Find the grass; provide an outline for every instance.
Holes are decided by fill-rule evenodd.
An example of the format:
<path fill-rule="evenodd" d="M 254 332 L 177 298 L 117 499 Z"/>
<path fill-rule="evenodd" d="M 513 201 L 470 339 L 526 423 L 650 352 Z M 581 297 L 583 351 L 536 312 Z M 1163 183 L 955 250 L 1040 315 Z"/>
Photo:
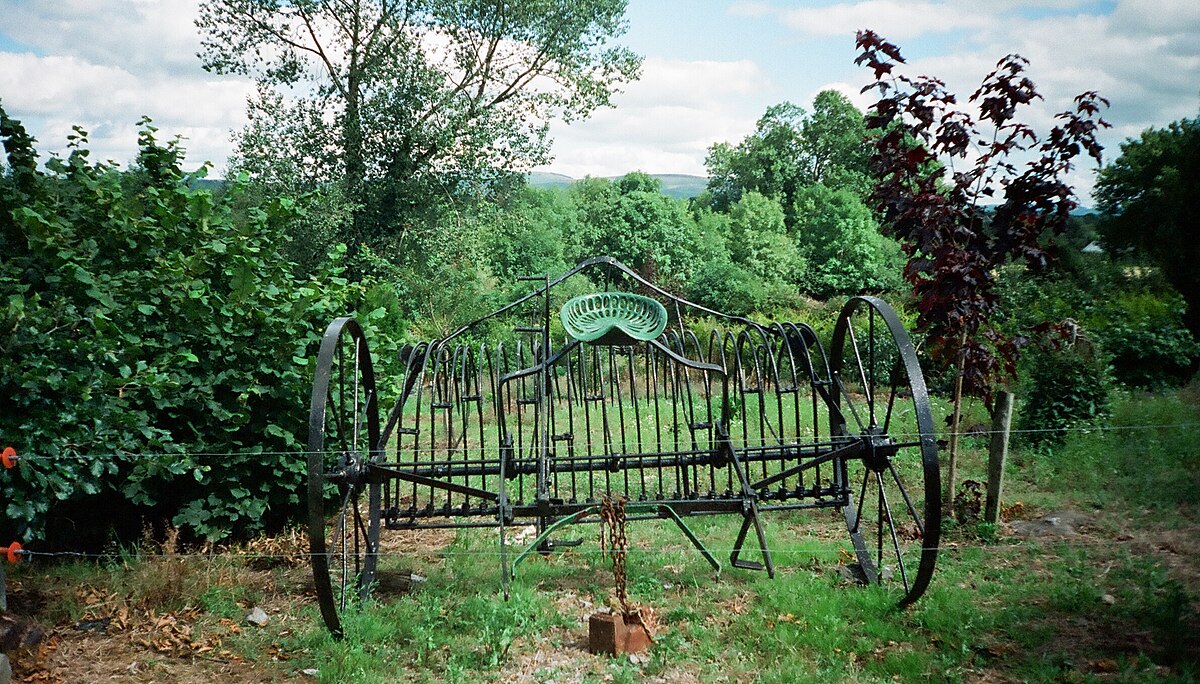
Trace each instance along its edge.
<path fill-rule="evenodd" d="M 1040 539 L 1017 537 L 1007 525 L 991 529 L 963 523 L 947 531 L 930 591 L 910 610 L 897 610 L 890 590 L 850 586 L 837 572 L 850 551 L 843 528 L 829 511 L 777 514 L 765 518 L 778 576 L 727 568 L 718 577 L 671 523 L 662 520 L 630 524 L 629 591 L 632 600 L 651 609 L 659 626 L 651 652 L 637 661 L 586 654 L 586 615 L 610 601 L 611 571 L 597 550 L 593 525 L 565 529 L 562 536 L 583 538 L 581 547 L 523 563 L 508 602 L 502 599 L 494 531 L 464 530 L 412 551 L 401 545 L 381 559 L 384 574 L 414 569 L 428 580 L 410 595 L 382 594 L 346 614 L 347 639 L 335 642 L 321 627 L 305 566 L 285 562 L 253 545 L 208 557 L 162 554 L 172 548 L 150 545 L 103 563 L 28 564 L 9 573 L 16 604 L 29 604 L 35 592 L 45 599 L 37 619 L 60 627 L 57 650 L 65 651 L 82 621 L 109 618 L 113 652 L 136 654 L 163 674 L 178 666 L 197 678 L 217 667 L 242 667 L 245 679 L 222 676 L 223 681 L 290 681 L 312 667 L 322 682 L 634 682 L 1121 681 L 1196 680 L 1199 669 L 1200 544 L 1195 515 L 1200 494 L 1199 402 L 1190 390 L 1164 396 L 1124 396 L 1115 401 L 1111 430 L 1076 433 L 1054 451 L 1015 451 L 1006 491 L 1015 515 L 1029 517 L 1069 508 L 1091 519 L 1080 536 Z M 710 516 L 688 522 L 724 564 L 740 520 Z M 960 468 L 964 478 L 983 479 L 985 443 L 968 439 Z M 274 620 L 264 629 L 246 627 L 242 618 L 253 605 L 265 605 Z M 26 674 L 53 666 L 54 653 L 17 659 Z"/>

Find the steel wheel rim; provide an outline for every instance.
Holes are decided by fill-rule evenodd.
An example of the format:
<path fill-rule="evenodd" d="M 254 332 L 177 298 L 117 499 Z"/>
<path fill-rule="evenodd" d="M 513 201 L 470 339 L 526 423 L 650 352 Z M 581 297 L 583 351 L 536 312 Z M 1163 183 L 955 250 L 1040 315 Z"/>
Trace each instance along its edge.
<path fill-rule="evenodd" d="M 378 404 L 371 361 L 364 333 L 352 318 L 338 318 L 327 328 L 318 354 L 310 412 L 308 451 L 308 530 L 315 591 L 323 620 L 336 638 L 343 636 L 342 616 L 350 605 L 367 598 L 375 578 L 379 535 L 381 486 L 368 478 L 371 463 L 377 460 L 379 435 Z M 326 505 L 329 484 L 337 485 L 333 507 Z"/>
<path fill-rule="evenodd" d="M 861 457 L 844 460 L 840 465 L 842 481 L 849 493 L 843 512 L 858 561 L 869 582 L 896 585 L 901 593 L 898 604 L 903 607 L 913 603 L 926 591 L 936 563 L 941 527 L 940 474 L 931 406 L 914 347 L 898 316 L 885 302 L 873 297 L 854 297 L 845 306 L 834 330 L 831 358 L 834 403 L 843 415 L 830 414 L 833 434 L 864 441 Z"/>

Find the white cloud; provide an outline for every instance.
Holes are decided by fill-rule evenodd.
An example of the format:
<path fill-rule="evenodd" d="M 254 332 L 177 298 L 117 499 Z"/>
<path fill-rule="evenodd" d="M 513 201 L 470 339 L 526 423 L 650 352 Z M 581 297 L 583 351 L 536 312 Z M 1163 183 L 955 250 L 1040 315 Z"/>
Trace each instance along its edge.
<path fill-rule="evenodd" d="M 1129 35 L 1162 37 L 1183 34 L 1195 35 L 1200 29 L 1200 4 L 1192 0 L 1121 0 L 1112 15 L 1112 24 L 1120 28 L 1121 32 Z M 1194 42 L 1191 47 L 1196 49 Z"/>
<path fill-rule="evenodd" d="M 176 0 L 63 0 L 59 2 L 24 2 L 0 0 L 0 13 L 6 17 L 4 33 L 36 52 L 0 52 L 0 91 L 9 114 L 22 121 L 39 140 L 39 151 L 65 153 L 67 136 L 75 124 L 89 131 L 93 158 L 128 162 L 136 155 L 137 121 L 143 116 L 151 117 L 165 139 L 183 135 L 189 166 L 212 160 L 220 171 L 231 150 L 230 133 L 244 122 L 245 99 L 252 89 L 248 80 L 217 76 L 204 72 L 196 55 L 201 43 L 193 22 L 197 5 Z"/>
<path fill-rule="evenodd" d="M 838 4 L 828 6 L 778 10 L 784 24 L 804 34 L 830 36 L 849 36 L 861 29 L 872 28 L 878 31 L 886 30 L 889 38 L 899 39 L 912 38 L 929 33 L 941 33 L 964 29 L 977 29 L 985 27 L 991 19 L 991 15 L 974 11 L 968 3 L 945 4 L 922 2 L 904 2 L 900 0 L 869 0 L 865 2 Z"/>
<path fill-rule="evenodd" d="M 756 105 L 774 87 L 758 65 L 749 61 L 694 61 L 647 58 L 644 64 L 642 77 L 614 99 L 615 108 L 598 110 L 590 119 L 569 125 L 556 124 L 551 127 L 558 161 L 548 166 L 549 170 L 575 177 L 621 175 L 634 169 L 654 173 L 683 173 L 701 175 L 705 173 L 703 163 L 708 147 L 718 141 L 738 141 L 752 130 L 762 108 Z"/>
<path fill-rule="evenodd" d="M 66 0 L 30 2 L 19 0 L 0 0 L 0 14 L 6 17 L 5 33 L 23 43 L 36 46 L 47 54 L 71 56 L 96 64 L 121 64 L 138 73 L 157 72 L 176 72 L 189 73 L 199 68 L 195 54 L 199 48 L 199 38 L 193 22 L 198 12 L 198 3 L 175 0 Z"/>
<path fill-rule="evenodd" d="M 844 95 L 859 111 L 865 111 L 879 98 L 876 91 L 861 92 L 862 86 L 848 83 L 844 81 L 826 82 L 809 92 L 803 102 L 807 104 L 813 101 L 820 92 L 827 90 L 833 90 Z"/>

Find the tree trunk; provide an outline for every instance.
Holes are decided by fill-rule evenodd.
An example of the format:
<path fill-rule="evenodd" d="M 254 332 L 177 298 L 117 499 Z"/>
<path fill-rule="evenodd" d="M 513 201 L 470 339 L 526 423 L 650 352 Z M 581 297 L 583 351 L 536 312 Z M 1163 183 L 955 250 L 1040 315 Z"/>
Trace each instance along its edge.
<path fill-rule="evenodd" d="M 957 473 L 956 471 L 963 398 L 963 384 L 964 378 L 962 349 L 965 344 L 965 332 L 960 340 L 953 399 L 953 406 L 948 448 L 948 455 L 945 475 L 943 479 L 944 486 L 943 495 L 943 507 L 949 517 L 954 518 L 954 498 Z"/>
<path fill-rule="evenodd" d="M 366 199 L 365 194 L 366 164 L 364 158 L 362 123 L 360 110 L 362 85 L 359 60 L 361 19 L 357 2 L 351 19 L 352 31 L 350 38 L 350 57 L 346 77 L 346 108 L 342 131 L 343 158 L 345 175 L 343 185 L 346 198 L 351 204 L 351 224 L 346 239 L 348 254 L 351 259 L 351 277 L 356 278 L 353 258 L 359 251 L 366 238 Z"/>

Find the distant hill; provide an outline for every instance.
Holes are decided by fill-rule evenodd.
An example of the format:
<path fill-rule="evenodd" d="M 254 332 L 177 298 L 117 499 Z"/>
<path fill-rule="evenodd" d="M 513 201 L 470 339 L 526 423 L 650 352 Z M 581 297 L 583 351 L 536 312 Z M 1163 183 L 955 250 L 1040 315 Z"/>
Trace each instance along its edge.
<path fill-rule="evenodd" d="M 708 179 L 704 177 L 681 174 L 656 174 L 652 176 L 661 181 L 664 194 L 675 198 L 688 199 L 695 197 L 702 193 L 707 185 Z"/>
<path fill-rule="evenodd" d="M 658 179 L 662 185 L 663 193 L 674 198 L 689 199 L 697 196 L 703 192 L 707 184 L 707 178 L 703 177 L 683 174 L 649 174 L 654 178 Z M 578 180 L 562 174 L 543 172 L 530 172 L 527 178 L 529 184 L 534 187 L 543 188 L 563 188 L 568 187 Z M 607 180 L 617 180 L 621 176 L 611 176 Z"/>
<path fill-rule="evenodd" d="M 527 177 L 527 181 L 531 186 L 539 188 L 563 188 L 568 187 L 577 180 L 563 174 L 533 171 L 529 173 Z"/>

